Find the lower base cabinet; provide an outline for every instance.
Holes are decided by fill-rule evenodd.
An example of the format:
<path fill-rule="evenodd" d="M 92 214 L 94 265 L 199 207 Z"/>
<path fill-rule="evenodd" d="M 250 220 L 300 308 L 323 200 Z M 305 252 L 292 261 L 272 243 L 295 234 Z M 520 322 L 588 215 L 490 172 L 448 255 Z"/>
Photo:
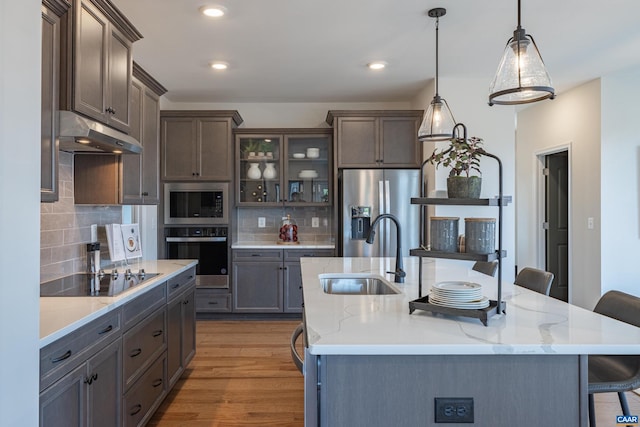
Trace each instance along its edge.
<path fill-rule="evenodd" d="M 291 249 L 279 250 L 249 250 L 242 249 L 233 251 L 232 287 L 233 303 L 233 311 L 237 313 L 302 313 L 302 283 L 300 267 L 300 257 L 322 257 L 333 256 L 333 250 L 295 250 Z"/>
<path fill-rule="evenodd" d="M 117 339 L 98 352 L 84 363 L 77 367 L 40 394 L 40 406 L 39 411 L 40 425 L 60 427 L 85 426 L 121 426 L 120 420 L 122 348 L 121 340 Z"/>
<path fill-rule="evenodd" d="M 40 384 L 39 425 L 49 427 L 124 427 L 145 425 L 193 358 L 196 350 L 195 323 L 195 267 L 142 294 L 118 309 L 104 315 L 40 350 Z"/>

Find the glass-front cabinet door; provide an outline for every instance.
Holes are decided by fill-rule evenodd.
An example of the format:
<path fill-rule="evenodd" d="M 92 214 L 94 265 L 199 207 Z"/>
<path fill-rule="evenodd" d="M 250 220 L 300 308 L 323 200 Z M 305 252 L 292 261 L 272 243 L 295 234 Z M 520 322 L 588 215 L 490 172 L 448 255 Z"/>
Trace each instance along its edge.
<path fill-rule="evenodd" d="M 257 134 L 236 134 L 237 171 L 236 172 L 238 193 L 236 199 L 238 205 L 252 206 L 279 205 L 331 205 L 330 185 L 331 181 L 331 133 L 315 133 Z"/>

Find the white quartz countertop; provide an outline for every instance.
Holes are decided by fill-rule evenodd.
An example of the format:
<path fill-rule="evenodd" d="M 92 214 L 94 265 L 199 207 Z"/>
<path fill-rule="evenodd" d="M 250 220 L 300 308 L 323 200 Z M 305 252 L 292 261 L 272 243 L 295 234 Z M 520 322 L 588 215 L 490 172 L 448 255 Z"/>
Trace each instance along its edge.
<path fill-rule="evenodd" d="M 315 355 L 332 354 L 388 355 L 395 354 L 455 354 L 462 355 L 487 354 L 640 354 L 640 328 L 635 327 L 509 283 L 504 285 L 502 298 L 506 303 L 506 315 L 495 315 L 488 320 L 488 326 L 484 326 L 478 319 L 437 314 L 421 310 L 409 315 L 409 302 L 418 298 L 418 257 L 404 258 L 404 265 L 407 275 L 405 284 L 391 283 L 403 293 L 395 295 L 348 295 L 328 294 L 323 291 L 318 275 L 326 273 L 370 273 L 382 276 L 393 283 L 393 275 L 385 273 L 394 269 L 395 258 L 301 258 L 305 312 L 305 321 L 309 350 Z M 497 279 L 471 270 L 472 262 L 441 259 L 423 258 L 423 295 L 427 294 L 432 284 L 444 281 L 467 281 L 482 284 L 483 295 L 495 300 L 497 296 Z"/>
<path fill-rule="evenodd" d="M 154 261 L 148 261 L 130 262 L 128 267 L 137 272 L 141 267 L 148 273 L 159 273 L 161 274 L 148 280 L 139 285 L 113 297 L 92 296 L 82 297 L 40 297 L 40 348 L 49 344 L 108 312 L 119 307 L 145 292 L 166 282 L 166 280 L 196 265 L 198 261 L 192 260 L 158 260 Z"/>
<path fill-rule="evenodd" d="M 331 243 L 314 242 L 308 243 L 304 242 L 299 244 L 293 244 L 289 245 L 283 244 L 278 244 L 275 240 L 271 242 L 265 241 L 259 241 L 251 242 L 247 241 L 243 242 L 237 242 L 232 244 L 232 249 L 285 249 L 289 250 L 300 249 L 304 250 L 307 249 L 328 249 L 332 250 L 335 248 L 335 244 Z"/>

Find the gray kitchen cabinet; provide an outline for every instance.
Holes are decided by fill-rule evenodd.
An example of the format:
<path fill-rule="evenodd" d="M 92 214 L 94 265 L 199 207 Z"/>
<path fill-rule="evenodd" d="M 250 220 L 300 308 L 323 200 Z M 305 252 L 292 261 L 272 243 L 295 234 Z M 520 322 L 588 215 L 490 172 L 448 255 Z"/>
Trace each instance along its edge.
<path fill-rule="evenodd" d="M 418 129 L 422 118 L 423 110 L 337 110 L 328 112 L 326 122 L 334 128 L 334 142 L 337 168 L 415 168 L 420 167 L 422 160 L 422 145 L 417 138 Z"/>
<path fill-rule="evenodd" d="M 332 138 L 330 129 L 299 129 L 239 129 L 235 131 L 236 139 L 236 205 L 241 206 L 330 206 L 332 201 L 331 187 L 332 179 Z M 307 155 L 310 149 L 316 151 L 311 157 Z"/>
<path fill-rule="evenodd" d="M 196 288 L 196 313 L 228 313 L 232 311 L 232 295 L 228 289 L 204 288 Z"/>
<path fill-rule="evenodd" d="M 334 255 L 334 251 L 326 249 L 311 249 L 307 250 L 284 250 L 284 313 L 301 313 L 303 305 L 302 282 L 300 262 L 300 258 L 305 257 L 330 257 Z"/>
<path fill-rule="evenodd" d="M 133 67 L 132 92 L 131 101 L 130 135 L 141 143 L 144 151 L 140 154 L 122 154 L 122 204 L 148 205 L 159 203 L 159 145 L 160 115 L 159 97 L 166 93 L 166 89 L 134 62 Z"/>
<path fill-rule="evenodd" d="M 147 423 L 166 395 L 169 390 L 166 379 L 167 361 L 166 352 L 163 352 L 124 395 L 123 400 L 123 424 L 125 427 L 136 426 L 143 426 Z"/>
<path fill-rule="evenodd" d="M 64 43 L 68 60 L 65 69 L 70 71 L 63 81 L 66 89 L 63 93 L 62 105 L 112 127 L 128 133 L 130 129 L 130 104 L 132 69 L 132 43 L 143 37 L 118 10 L 107 0 L 73 0 L 73 19 L 69 21 L 71 40 Z"/>
<path fill-rule="evenodd" d="M 168 321 L 168 349 L 167 354 L 168 380 L 170 389 L 177 382 L 186 367 L 194 357 L 196 349 L 195 322 L 195 271 L 190 271 L 168 281 L 169 292 L 167 309 Z"/>
<path fill-rule="evenodd" d="M 67 11 L 70 5 L 63 0 L 45 0 L 42 4 L 41 90 L 41 202 L 55 202 L 59 199 L 58 176 L 58 121 L 56 115 L 59 105 L 60 50 L 61 18 Z"/>
<path fill-rule="evenodd" d="M 242 249 L 233 251 L 233 276 L 232 281 L 233 311 L 240 313 L 302 313 L 302 282 L 300 270 L 300 258 L 307 256 L 333 256 L 333 250 L 254 250 Z"/>
<path fill-rule="evenodd" d="M 161 167 L 163 180 L 174 180 L 191 181 L 195 180 L 214 181 L 231 181 L 233 176 L 233 139 L 232 130 L 243 122 L 237 111 L 191 111 L 167 110 L 160 113 L 161 129 Z"/>
<path fill-rule="evenodd" d="M 119 426 L 121 415 L 122 365 L 122 343 L 120 339 L 120 309 L 98 318 L 82 328 L 58 340 L 43 348 L 40 353 L 40 371 L 41 375 L 39 412 L 41 426 Z"/>
<path fill-rule="evenodd" d="M 281 250 L 233 250 L 232 289 L 233 311 L 239 313 L 281 313 L 283 309 L 283 262 L 282 258 L 283 254 Z"/>

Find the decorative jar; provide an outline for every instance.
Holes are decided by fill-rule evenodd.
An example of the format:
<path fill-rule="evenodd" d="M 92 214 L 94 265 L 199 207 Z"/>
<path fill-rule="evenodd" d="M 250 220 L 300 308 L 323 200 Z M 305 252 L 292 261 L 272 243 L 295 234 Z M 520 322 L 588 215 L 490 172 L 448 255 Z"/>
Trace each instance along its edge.
<path fill-rule="evenodd" d="M 249 169 L 247 171 L 247 177 L 250 179 L 260 179 L 262 175 L 262 173 L 258 166 L 260 165 L 257 163 L 251 163 L 248 165 L 250 165 Z"/>

